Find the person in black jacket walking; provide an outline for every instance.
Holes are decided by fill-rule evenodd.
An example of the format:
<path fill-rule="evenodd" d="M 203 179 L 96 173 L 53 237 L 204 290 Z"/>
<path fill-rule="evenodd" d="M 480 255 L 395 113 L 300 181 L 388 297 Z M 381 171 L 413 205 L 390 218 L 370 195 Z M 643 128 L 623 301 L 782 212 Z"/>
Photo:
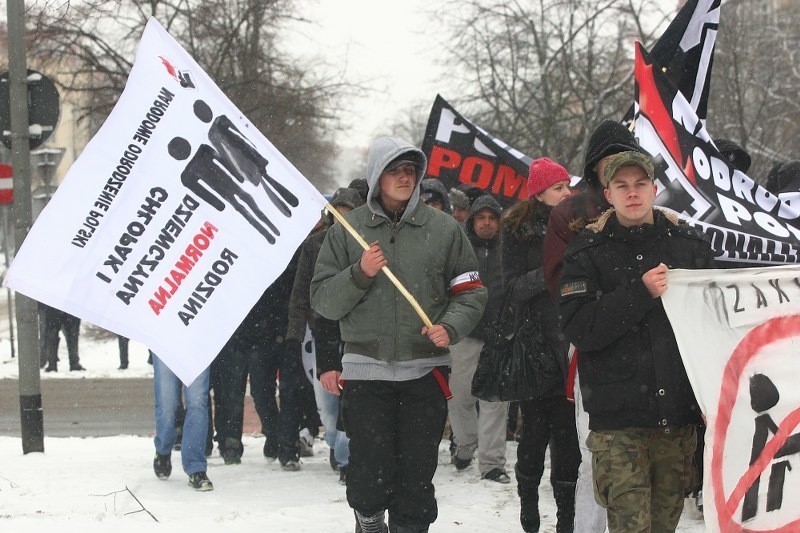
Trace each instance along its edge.
<path fill-rule="evenodd" d="M 606 509 L 609 531 L 675 531 L 681 514 L 685 495 L 691 490 L 694 476 L 692 460 L 696 442 L 696 427 L 700 414 L 679 353 L 677 342 L 659 297 L 667 290 L 667 270 L 674 268 L 708 268 L 713 266 L 712 250 L 702 235 L 673 216 L 653 208 L 656 190 L 653 165 L 648 155 L 629 150 L 617 154 L 608 160 L 601 178 L 605 197 L 612 207 L 577 236 L 567 248 L 560 288 L 559 314 L 564 333 L 582 354 L 578 360 L 583 405 L 589 417 L 588 447 L 592 453 L 595 499 Z"/>
<path fill-rule="evenodd" d="M 564 256 L 567 246 L 577 235 L 577 227 L 581 227 L 596 219 L 610 207 L 603 194 L 603 186 L 599 177 L 610 157 L 620 152 L 629 151 L 644 152 L 629 129 L 618 122 L 607 120 L 600 123 L 592 132 L 585 153 L 583 169 L 583 190 L 574 194 L 553 209 L 548 220 L 543 246 L 543 274 L 552 300 L 557 303 Z M 589 432 L 587 413 L 583 410 L 580 395 L 580 377 L 577 371 L 577 362 L 579 358 L 577 351 L 572 351 L 567 382 L 567 397 L 575 403 L 575 416 L 581 460 L 579 465 L 575 499 L 575 529 L 581 533 L 604 533 L 606 529 L 605 510 L 595 501 L 592 476 L 591 453 L 585 444 Z"/>
<path fill-rule="evenodd" d="M 250 389 L 265 437 L 264 455 L 269 459 L 277 456 L 283 470 L 296 471 L 300 469 L 298 435 L 300 420 L 300 395 L 304 377 L 299 351 L 292 350 L 284 340 L 288 319 L 288 308 L 286 304 L 290 296 L 299 256 L 298 250 L 283 273 L 268 287 L 220 352 L 213 365 L 214 371 L 215 423 L 220 453 L 226 464 L 239 464 L 243 453 L 242 436 L 245 392 L 249 374 Z M 280 372 L 280 410 L 275 402 L 276 372 Z"/>
<path fill-rule="evenodd" d="M 340 473 L 340 483 L 346 484 L 347 468 L 349 460 L 349 441 L 344 430 L 340 430 L 339 417 L 339 379 L 342 369 L 341 338 L 337 321 L 328 320 L 311 309 L 310 296 L 310 285 L 317 258 L 327 232 L 327 227 L 310 235 L 302 245 L 296 273 L 289 302 L 289 308 L 286 344 L 298 346 L 305 336 L 307 326 L 311 330 L 315 348 L 317 379 L 314 384 L 314 392 L 321 421 L 325 429 L 325 439 L 330 449 L 330 463 L 332 468 Z M 331 206 L 343 215 L 364 204 L 357 190 L 349 187 L 337 189 L 330 202 Z M 337 220 L 328 212 L 328 228 Z"/>
<path fill-rule="evenodd" d="M 39 302 L 38 307 L 40 322 L 40 350 L 41 358 L 40 365 L 43 369 L 47 365 L 45 372 L 57 372 L 59 336 L 59 331 L 63 331 L 67 346 L 70 371 L 84 371 L 85 369 L 80 363 L 78 349 L 78 343 L 81 320 L 73 315 Z"/>
<path fill-rule="evenodd" d="M 564 383 L 567 367 L 566 357 L 567 349 L 566 342 L 559 335 L 555 305 L 549 297 L 543 274 L 543 242 L 549 215 L 553 207 L 570 196 L 569 182 L 570 176 L 564 168 L 546 157 L 531 162 L 528 183 L 529 199 L 510 208 L 504 217 L 503 254 L 504 288 L 511 296 L 515 311 L 515 331 L 527 311 L 532 320 L 540 322 L 547 341 L 563 356 L 558 363 L 562 368 L 563 377 L 533 398 L 520 402 L 523 421 L 523 432 L 518 446 L 516 472 L 521 508 L 520 520 L 524 532 L 539 531 L 540 521 L 538 509 L 538 486 L 544 471 L 545 451 L 550 444 L 551 482 L 557 505 L 557 532 L 569 532 L 573 531 L 575 482 L 580 461 L 573 407 L 566 399 Z"/>

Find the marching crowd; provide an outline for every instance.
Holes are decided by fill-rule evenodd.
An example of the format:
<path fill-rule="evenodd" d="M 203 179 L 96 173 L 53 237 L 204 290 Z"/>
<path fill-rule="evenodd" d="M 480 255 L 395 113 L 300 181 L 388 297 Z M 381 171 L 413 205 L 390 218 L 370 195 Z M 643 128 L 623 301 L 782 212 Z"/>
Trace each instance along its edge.
<path fill-rule="evenodd" d="M 365 249 L 331 213 L 325 215 L 295 254 L 286 270 L 263 294 L 209 368 L 186 388 L 153 353 L 156 426 L 154 472 L 161 479 L 171 476 L 171 451 L 179 444 L 182 466 L 194 490 L 213 490 L 205 465 L 215 440 L 226 465 L 241 462 L 244 398 L 248 382 L 265 439 L 263 454 L 287 471 L 301 471 L 301 460 L 322 424 L 332 466 L 347 489 L 347 500 L 354 513 L 357 532 L 425 533 L 438 516 L 433 482 L 440 442 L 449 418 L 453 468 L 462 471 L 476 460 L 482 480 L 510 484 L 505 458 L 509 421 L 522 411 L 514 476 L 520 501 L 520 525 L 524 532 L 540 531 L 538 496 L 548 446 L 558 532 L 675 531 L 686 496 L 699 489 L 703 421 L 682 363 L 675 338 L 659 298 L 667 289 L 668 269 L 713 267 L 713 254 L 707 240 L 691 226 L 655 207 L 654 163 L 625 126 L 607 120 L 595 128 L 587 147 L 581 185 L 572 190 L 568 170 L 546 157 L 532 161 L 526 183 L 528 198 L 504 210 L 495 198 L 472 186 L 459 186 L 448 191 L 439 180 L 425 178 L 425 153 L 401 138 L 379 137 L 367 153 L 366 177 L 336 191 L 329 203 L 368 244 Z M 473 381 L 498 329 L 528 347 L 521 371 L 537 384 L 513 402 L 482 398 Z M 307 325 L 313 336 L 317 376 L 313 383 L 304 376 L 301 351 Z M 749 156 L 726 140 L 718 146 L 733 165 L 749 163 Z M 412 306 L 384 269 L 389 269 L 419 303 Z M 542 364 L 557 370 L 546 378 L 535 375 Z M 81 370 L 76 351 L 70 354 L 71 370 Z M 773 182 L 788 174 L 777 168 Z"/>

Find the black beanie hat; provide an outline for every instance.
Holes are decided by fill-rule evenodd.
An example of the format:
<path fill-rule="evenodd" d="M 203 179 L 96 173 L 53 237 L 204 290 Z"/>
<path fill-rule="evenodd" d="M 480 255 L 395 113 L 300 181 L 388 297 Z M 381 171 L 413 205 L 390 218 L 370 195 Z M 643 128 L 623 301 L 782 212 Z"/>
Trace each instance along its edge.
<path fill-rule="evenodd" d="M 347 188 L 354 189 L 358 192 L 364 203 L 366 200 L 368 195 L 369 187 L 366 179 L 362 178 L 358 178 L 351 181 Z"/>
<path fill-rule="evenodd" d="M 714 142 L 718 150 L 735 168 L 744 173 L 745 173 L 749 170 L 751 163 L 751 158 L 749 154 L 733 141 L 726 139 L 715 139 Z"/>
<path fill-rule="evenodd" d="M 630 130 L 618 122 L 611 120 L 605 120 L 595 128 L 590 137 L 585 155 L 583 175 L 587 182 L 598 182 L 599 180 L 594 168 L 599 161 L 606 156 L 625 151 L 633 151 L 646 153 L 639 145 Z"/>
<path fill-rule="evenodd" d="M 780 193 L 789 192 L 795 192 L 800 191 L 800 160 L 790 160 L 774 167 L 767 179 L 766 189 L 776 195 Z"/>
<path fill-rule="evenodd" d="M 467 196 L 470 205 L 479 197 L 488 193 L 486 191 L 476 186 L 467 184 L 459 184 L 456 188 Z"/>
<path fill-rule="evenodd" d="M 783 160 L 773 160 L 771 168 L 767 175 L 765 187 L 768 191 L 775 195 L 781 192 L 781 185 L 778 178 L 778 174 L 780 169 L 787 161 Z"/>
<path fill-rule="evenodd" d="M 330 202 L 331 206 L 336 207 L 341 206 L 348 207 L 351 209 L 355 209 L 364 204 L 364 202 L 359 192 L 353 188 L 340 188 L 335 191 Z"/>

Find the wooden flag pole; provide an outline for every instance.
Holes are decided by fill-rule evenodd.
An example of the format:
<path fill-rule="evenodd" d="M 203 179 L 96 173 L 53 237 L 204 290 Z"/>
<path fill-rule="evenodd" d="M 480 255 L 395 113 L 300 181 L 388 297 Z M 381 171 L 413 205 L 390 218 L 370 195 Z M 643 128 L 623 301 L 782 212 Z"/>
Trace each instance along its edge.
<path fill-rule="evenodd" d="M 429 318 L 416 300 L 407 290 L 389 269 L 388 266 L 383 266 L 381 269 L 395 286 L 409 302 L 428 328 L 431 328 L 433 325 Z M 360 244 L 364 250 L 369 250 L 369 245 L 335 208 L 330 203 L 326 203 L 326 208 L 347 230 L 356 240 Z"/>

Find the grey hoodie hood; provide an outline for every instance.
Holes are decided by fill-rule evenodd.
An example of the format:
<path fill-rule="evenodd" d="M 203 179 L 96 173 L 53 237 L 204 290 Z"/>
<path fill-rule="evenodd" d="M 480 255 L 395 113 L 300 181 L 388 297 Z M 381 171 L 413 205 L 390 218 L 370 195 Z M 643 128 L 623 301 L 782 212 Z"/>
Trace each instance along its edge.
<path fill-rule="evenodd" d="M 380 194 L 379 179 L 384 170 L 389 164 L 400 156 L 417 164 L 416 186 L 401 219 L 414 211 L 419 201 L 420 187 L 427 165 L 427 159 L 423 152 L 407 141 L 394 137 L 380 137 L 374 141 L 370 148 L 367 156 L 366 179 L 369 187 L 369 191 L 366 204 L 373 214 L 388 218 L 377 200 Z"/>

